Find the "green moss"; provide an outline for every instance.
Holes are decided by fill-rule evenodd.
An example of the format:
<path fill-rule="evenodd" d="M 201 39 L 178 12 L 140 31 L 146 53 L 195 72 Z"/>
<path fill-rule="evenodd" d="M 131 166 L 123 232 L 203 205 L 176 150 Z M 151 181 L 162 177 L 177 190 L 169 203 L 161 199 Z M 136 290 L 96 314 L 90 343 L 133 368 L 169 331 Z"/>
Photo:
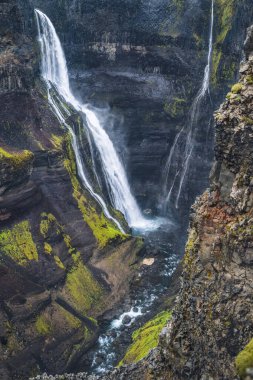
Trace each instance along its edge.
<path fill-rule="evenodd" d="M 44 250 L 46 254 L 51 255 L 52 251 L 52 247 L 49 243 L 45 242 L 44 245 Z"/>
<path fill-rule="evenodd" d="M 154 319 L 148 322 L 142 327 L 134 332 L 132 336 L 133 342 L 122 360 L 119 364 L 119 366 L 126 364 L 135 363 L 147 356 L 151 349 L 155 348 L 158 344 L 159 336 L 163 328 L 171 317 L 171 312 L 165 311 L 156 316 Z"/>
<path fill-rule="evenodd" d="M 47 319 L 44 315 L 41 315 L 37 317 L 35 324 L 36 329 L 39 334 L 44 336 L 49 335 L 50 335 L 52 331 L 52 327 L 48 320 Z"/>
<path fill-rule="evenodd" d="M 228 34 L 232 28 L 233 16 L 235 12 L 235 8 L 236 2 L 235 0 L 216 0 L 215 5 L 215 14 L 217 21 L 218 19 L 216 30 L 216 37 L 214 42 L 213 51 L 213 56 L 212 77 L 212 81 L 215 85 L 217 82 L 217 75 L 219 67 L 221 63 L 223 44 Z M 227 79 L 232 79 L 234 74 L 235 66 L 232 62 L 230 69 L 226 68 L 224 73 Z"/>
<path fill-rule="evenodd" d="M 237 356 L 235 360 L 235 363 L 237 371 L 237 372 L 242 380 L 243 379 L 246 377 L 246 369 L 248 368 L 252 368 L 253 366 L 253 338 L 249 343 Z"/>
<path fill-rule="evenodd" d="M 248 222 L 247 220 L 242 218 L 243 219 L 240 219 L 235 222 L 230 223 L 226 226 L 227 234 L 227 238 L 229 242 L 232 239 L 238 241 L 247 241 L 247 240 L 252 238 L 253 234 L 253 221 L 250 219 Z M 244 184 L 242 182 L 242 187 L 243 185 Z M 243 178 L 241 181 L 243 182 Z"/>
<path fill-rule="evenodd" d="M 68 290 L 70 296 L 71 302 L 76 309 L 81 312 L 85 312 L 91 309 L 92 305 L 98 303 L 103 295 L 103 290 L 97 281 L 96 281 L 91 273 L 84 265 L 80 260 L 79 262 L 75 264 L 71 270 L 67 275 L 66 282 L 66 287 Z"/>
<path fill-rule="evenodd" d="M 66 141 L 67 155 L 65 162 L 65 166 L 70 176 L 73 188 L 73 197 L 76 199 L 79 209 L 81 212 L 85 221 L 89 226 L 93 233 L 98 243 L 101 248 L 106 246 L 109 242 L 115 239 L 125 240 L 127 236 L 119 231 L 115 225 L 111 221 L 107 219 L 103 213 L 98 213 L 94 206 L 92 206 L 90 201 L 85 197 L 79 182 L 77 178 L 77 174 L 75 160 L 70 140 L 68 138 Z"/>
<path fill-rule="evenodd" d="M 32 161 L 34 157 L 33 153 L 27 150 L 26 150 L 19 152 L 11 153 L 7 151 L 0 147 L 0 162 L 1 160 L 11 165 L 14 169 L 19 170 L 26 166 Z"/>
<path fill-rule="evenodd" d="M 82 324 L 81 320 L 76 317 L 69 312 L 65 309 L 62 306 L 58 305 L 59 311 L 60 309 L 60 314 L 64 317 L 66 324 L 70 327 L 74 329 L 78 329 L 81 328 Z"/>
<path fill-rule="evenodd" d="M 212 64 L 212 81 L 215 82 L 217 81 L 217 76 L 218 70 L 220 63 L 222 55 L 222 52 L 217 50 L 217 48 L 215 48 L 213 49 Z"/>
<path fill-rule="evenodd" d="M 168 114 L 173 117 L 173 118 L 178 117 L 183 115 L 185 110 L 186 100 L 181 98 L 174 97 L 171 103 L 166 103 L 164 106 L 164 111 Z"/>
<path fill-rule="evenodd" d="M 187 245 L 186 243 L 185 253 L 183 261 L 184 265 L 187 269 L 186 269 L 189 274 L 191 270 L 194 258 L 194 254 L 197 244 L 198 239 L 198 235 L 195 229 L 192 228 L 190 231 L 188 238 Z"/>
<path fill-rule="evenodd" d="M 55 255 L 54 258 L 56 264 L 59 268 L 64 270 L 65 268 L 65 267 L 60 258 L 58 257 L 60 256 Z"/>
<path fill-rule="evenodd" d="M 247 74 L 246 79 L 247 84 L 251 84 L 249 85 L 253 84 L 253 75 L 248 75 Z"/>
<path fill-rule="evenodd" d="M 231 89 L 231 91 L 233 94 L 237 94 L 237 93 L 241 92 L 243 85 L 240 83 L 236 83 L 238 84 L 234 84 Z"/>
<path fill-rule="evenodd" d="M 70 236 L 65 233 L 63 228 L 57 220 L 53 214 L 42 213 L 41 215 L 42 219 L 40 225 L 40 232 L 42 236 L 46 239 L 50 238 L 51 234 L 56 234 L 60 236 L 63 240 L 68 250 L 68 252 L 72 257 L 74 263 L 78 262 L 80 258 L 80 254 L 77 249 L 72 246 Z M 49 255 L 53 255 L 54 248 L 46 240 L 44 243 L 44 252 Z M 54 254 L 53 257 L 56 264 L 60 269 L 64 270 L 65 267 L 58 254 Z"/>
<path fill-rule="evenodd" d="M 243 121 L 248 125 L 253 125 L 253 119 L 252 119 L 248 117 L 243 117 Z"/>
<path fill-rule="evenodd" d="M 55 217 L 55 216 L 50 213 L 49 214 L 45 213 L 42 213 L 41 215 L 42 219 L 40 223 L 40 231 L 41 235 L 45 238 L 47 238 L 51 230 L 51 229 L 55 229 L 55 231 L 58 235 L 59 234 L 61 233 L 61 229 Z"/>
<path fill-rule="evenodd" d="M 0 233 L 0 248 L 2 252 L 10 257 L 20 265 L 27 265 L 30 260 L 38 261 L 38 253 L 37 248 L 33 240 L 29 221 L 24 221 L 15 225 L 12 229 L 8 230 L 2 230 Z"/>
<path fill-rule="evenodd" d="M 63 145 L 65 138 L 66 135 L 60 136 L 53 134 L 52 133 L 51 140 L 56 150 L 62 150 Z"/>

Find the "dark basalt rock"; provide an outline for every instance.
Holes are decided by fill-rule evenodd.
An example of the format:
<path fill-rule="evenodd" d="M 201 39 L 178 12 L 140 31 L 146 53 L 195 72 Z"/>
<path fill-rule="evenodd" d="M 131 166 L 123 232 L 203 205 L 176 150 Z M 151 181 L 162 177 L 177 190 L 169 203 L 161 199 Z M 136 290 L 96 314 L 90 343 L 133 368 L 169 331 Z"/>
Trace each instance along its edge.
<path fill-rule="evenodd" d="M 143 209 L 151 208 L 154 214 L 160 213 L 162 201 L 166 195 L 162 191 L 165 164 L 177 133 L 189 124 L 189 110 L 196 95 L 201 86 L 207 57 L 210 22 L 210 0 L 180 1 L 151 0 L 148 4 L 144 1 L 134 2 L 129 0 L 119 1 L 114 0 L 64 1 L 66 2 L 33 0 L 33 4 L 46 12 L 53 22 L 64 46 L 69 66 L 72 73 L 71 80 L 73 89 L 83 100 L 99 107 L 109 107 L 111 116 L 106 122 L 106 128 L 113 141 L 126 168 L 133 191 Z M 206 98 L 201 107 L 191 166 L 184 185 L 179 211 L 174 209 L 175 216 L 180 218 L 186 228 L 188 221 L 189 209 L 195 198 L 208 184 L 208 175 L 213 157 L 213 139 L 212 114 L 236 78 L 238 66 L 241 58 L 241 49 L 245 36 L 245 29 L 249 25 L 252 14 L 251 2 L 237 3 L 230 6 L 217 1 L 215 7 L 213 64 L 211 77 L 210 96 Z M 176 174 L 176 164 L 184 152 L 183 145 L 174 160 L 174 170 Z M 229 28 L 221 22 L 223 13 L 228 15 Z M 171 208 L 173 209 L 177 193 L 172 197 Z M 219 42 L 220 35 L 224 36 L 224 40 Z"/>
<path fill-rule="evenodd" d="M 131 238 L 121 242 L 121 237 L 111 242 L 102 250 L 78 203 L 78 197 L 83 197 L 96 215 L 101 215 L 101 210 L 84 190 L 73 188 L 73 179 L 66 169 L 66 160 L 70 159 L 65 131 L 50 110 L 45 89 L 39 78 L 39 61 L 33 5 L 38 6 L 47 13 L 54 23 L 63 43 L 72 72 L 72 85 L 82 98 L 98 106 L 109 105 L 117 120 L 125 122 L 107 124 L 108 131 L 117 145 L 122 159 L 128 168 L 129 177 L 135 193 L 144 208 L 159 209 L 161 184 L 159 180 L 176 133 L 187 123 L 188 109 L 200 86 L 206 61 L 210 0 L 189 1 L 181 10 L 174 1 L 167 7 L 167 1 L 151 1 L 148 8 L 146 2 L 120 1 L 84 1 L 15 0 L 0 3 L 0 146 L 10 154 L 27 150 L 32 152 L 35 160 L 22 170 L 14 173 L 3 167 L 1 194 L 0 285 L 0 375 L 7 379 L 25 379 L 39 372 L 61 373 L 74 370 L 96 338 L 98 333 L 80 315 L 97 318 L 110 309 L 125 296 L 137 262 L 141 243 Z M 241 262 L 250 264 L 251 243 L 239 240 L 238 250 L 231 236 L 230 252 L 234 255 L 231 278 L 222 272 L 219 276 L 219 254 L 224 256 L 224 266 L 229 261 L 228 252 L 223 251 L 224 236 L 212 238 L 223 225 L 224 219 L 237 216 L 239 212 L 230 200 L 224 217 L 222 210 L 228 199 L 231 188 L 222 186 L 226 177 L 235 185 L 236 195 L 242 215 L 252 206 L 249 184 L 251 173 L 238 167 L 246 146 L 241 144 L 249 135 L 250 122 L 246 126 L 245 119 L 239 134 L 224 131 L 221 124 L 219 138 L 221 150 L 217 155 L 217 182 L 212 183 L 212 196 L 202 196 L 199 204 L 200 214 L 192 217 L 192 227 L 210 237 L 211 254 L 204 249 L 201 262 L 190 244 L 189 265 L 193 262 L 194 273 L 185 269 L 183 287 L 175 313 L 173 343 L 168 332 L 164 334 L 160 351 L 152 354 L 142 364 L 116 370 L 104 378 L 111 379 L 179 378 L 200 373 L 209 376 L 235 376 L 231 358 L 242 348 L 249 336 L 243 325 L 249 314 L 239 305 L 240 312 L 246 312 L 246 319 L 232 319 L 231 325 L 221 324 L 226 336 L 217 328 L 215 307 L 225 315 L 224 304 L 232 309 L 231 299 L 237 298 L 241 288 L 241 272 L 234 274 Z M 219 7 L 216 11 L 215 54 L 222 57 L 212 78 L 212 92 L 213 104 L 204 106 L 200 116 L 201 129 L 196 139 L 198 164 L 190 172 L 182 204 L 182 214 L 186 215 L 191 202 L 207 183 L 207 174 L 212 155 L 211 133 L 206 142 L 206 126 L 213 108 L 234 78 L 241 55 L 242 40 L 252 14 L 251 0 L 246 0 L 234 7 L 230 26 L 223 43 L 218 42 L 221 31 Z M 103 295 L 84 312 L 78 301 L 73 303 L 76 293 L 83 295 L 96 286 L 86 286 L 85 291 L 72 292 L 68 298 L 67 278 L 80 267 L 75 266 L 77 258 L 80 265 L 90 271 L 91 279 L 102 288 Z M 207 207 L 214 207 L 215 215 L 210 215 L 211 223 L 202 231 L 202 216 Z M 25 257 L 25 265 L 20 265 L 19 254 L 27 244 L 31 244 L 26 254 L 33 252 L 35 260 Z M 210 306 L 208 292 L 210 287 L 213 294 L 223 288 L 223 295 Z M 193 326 L 201 338 L 201 342 L 195 340 L 194 334 L 186 336 Z M 237 332 L 234 328 L 239 323 L 242 331 L 237 342 Z M 236 96 L 225 107 L 240 103 Z M 188 331 L 180 324 L 188 316 Z M 214 375 L 205 359 L 209 357 L 215 371 Z M 247 100 L 250 96 L 248 87 L 242 95 Z M 202 301 L 205 315 L 198 312 Z M 238 227 L 239 221 L 233 226 L 235 231 L 241 231 Z M 11 250 L 6 240 L 14 244 Z M 176 354 L 185 359 L 182 364 Z M 202 355 L 192 359 L 192 353 Z M 189 273 L 198 281 L 193 283 Z M 211 323 L 204 323 L 207 315 Z M 212 328 L 212 314 L 216 320 Z M 245 191 L 244 196 L 240 191 L 242 185 Z M 236 149 L 236 161 L 232 156 Z M 232 341 L 230 349 L 225 345 Z M 85 277 L 81 271 L 82 284 Z M 237 180 L 238 173 L 244 174 Z"/>

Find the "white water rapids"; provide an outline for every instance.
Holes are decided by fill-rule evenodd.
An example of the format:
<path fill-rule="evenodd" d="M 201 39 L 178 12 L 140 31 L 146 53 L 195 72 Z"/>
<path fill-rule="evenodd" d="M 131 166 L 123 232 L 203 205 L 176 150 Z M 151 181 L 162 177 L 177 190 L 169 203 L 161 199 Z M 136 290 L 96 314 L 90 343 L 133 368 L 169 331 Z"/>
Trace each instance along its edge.
<path fill-rule="evenodd" d="M 94 110 L 88 105 L 80 103 L 73 94 L 70 88 L 69 78 L 65 55 L 58 36 L 52 23 L 48 17 L 37 8 L 35 11 L 37 20 L 39 39 L 41 48 L 42 58 L 41 68 L 42 76 L 48 86 L 49 94 L 49 100 L 54 111 L 61 122 L 66 125 L 65 120 L 60 108 L 50 95 L 50 90 L 53 84 L 62 98 L 85 117 L 89 131 L 92 137 L 101 159 L 102 167 L 110 197 L 112 199 L 113 207 L 123 213 L 130 227 L 140 230 L 151 230 L 156 228 L 162 223 L 163 219 L 159 219 L 151 220 L 144 218 L 131 191 L 125 170 L 109 136 L 103 128 Z M 78 140 L 72 129 L 68 127 L 72 136 L 72 143 L 75 154 L 78 169 L 78 173 L 84 185 L 101 206 L 106 216 L 115 222 L 119 229 L 123 231 L 122 227 L 116 219 L 111 215 L 105 202 L 93 189 L 85 174 L 84 165 L 80 151 Z M 64 111 L 68 112 L 62 103 L 61 105 Z"/>
<path fill-rule="evenodd" d="M 174 190 L 178 185 L 175 205 L 178 209 L 181 194 L 186 177 L 189 168 L 190 162 L 194 148 L 194 140 L 199 117 L 199 112 L 202 101 L 209 92 L 210 76 L 212 60 L 213 38 L 214 12 L 214 0 L 212 0 L 211 9 L 210 34 L 209 35 L 209 44 L 207 60 L 207 64 L 205 68 L 204 75 L 201 87 L 196 96 L 191 107 L 189 124 L 186 129 L 187 134 L 185 143 L 181 140 L 184 138 L 184 127 L 180 130 L 175 139 L 165 166 L 165 174 L 163 190 L 166 195 L 163 206 L 164 212 L 166 212 Z M 172 178 L 171 185 L 167 192 L 167 186 L 169 181 L 174 160 L 177 159 L 177 154 L 182 144 L 186 144 L 185 145 L 181 166 L 177 169 L 175 174 Z"/>

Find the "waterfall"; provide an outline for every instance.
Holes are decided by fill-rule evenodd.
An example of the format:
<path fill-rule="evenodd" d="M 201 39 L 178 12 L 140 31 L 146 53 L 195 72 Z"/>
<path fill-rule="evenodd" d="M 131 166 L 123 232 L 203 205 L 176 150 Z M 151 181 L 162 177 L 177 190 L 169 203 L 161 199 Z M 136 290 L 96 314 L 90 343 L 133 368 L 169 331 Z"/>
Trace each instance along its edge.
<path fill-rule="evenodd" d="M 211 17 L 209 39 L 209 46 L 208 50 L 207 63 L 204 71 L 204 75 L 201 87 L 194 100 L 190 110 L 190 114 L 189 123 L 186 130 L 182 129 L 177 135 L 174 141 L 174 143 L 171 149 L 170 154 L 165 166 L 165 177 L 163 190 L 165 195 L 167 191 L 167 187 L 172 167 L 173 160 L 177 159 L 176 153 L 177 153 L 182 142 L 182 138 L 185 131 L 186 137 L 185 146 L 182 161 L 180 166 L 171 182 L 171 186 L 163 203 L 163 210 L 166 211 L 179 176 L 179 180 L 175 205 L 178 209 L 181 194 L 187 173 L 189 168 L 190 162 L 194 148 L 194 139 L 196 132 L 196 128 L 199 117 L 199 112 L 202 101 L 209 92 L 210 76 L 212 59 L 213 39 L 214 11 L 214 0 L 212 0 L 211 7 Z"/>
<path fill-rule="evenodd" d="M 156 223 L 144 218 L 131 191 L 124 168 L 108 135 L 102 126 L 95 112 L 88 105 L 82 104 L 75 98 L 70 88 L 69 78 L 65 55 L 58 36 L 52 23 L 48 17 L 37 8 L 35 11 L 38 28 L 39 39 L 41 47 L 42 59 L 41 66 L 42 76 L 49 90 L 49 101 L 59 120 L 67 126 L 72 136 L 72 143 L 74 151 L 79 175 L 84 185 L 101 206 L 106 216 L 114 222 L 122 232 L 122 228 L 119 223 L 110 213 L 102 197 L 94 191 L 84 172 L 84 165 L 80 151 L 78 140 L 73 130 L 65 124 L 65 119 L 60 108 L 50 95 L 51 85 L 55 86 L 61 97 L 75 109 L 86 119 L 88 130 L 100 155 L 103 171 L 113 207 L 123 213 L 128 223 L 132 227 L 142 229 L 152 229 L 156 227 Z M 61 106 L 66 110 L 63 104 Z"/>

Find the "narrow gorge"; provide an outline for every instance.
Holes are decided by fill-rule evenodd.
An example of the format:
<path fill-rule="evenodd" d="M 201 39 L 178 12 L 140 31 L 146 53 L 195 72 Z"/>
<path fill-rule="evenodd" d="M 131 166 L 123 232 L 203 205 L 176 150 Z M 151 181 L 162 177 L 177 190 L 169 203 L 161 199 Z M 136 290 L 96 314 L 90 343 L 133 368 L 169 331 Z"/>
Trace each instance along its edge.
<path fill-rule="evenodd" d="M 252 0 L 88 0 L 5 0 L 0 3 L 0 304 L 0 380 L 56 379 L 121 380 L 236 380 L 253 378 L 252 310 L 253 206 L 253 19 Z"/>

